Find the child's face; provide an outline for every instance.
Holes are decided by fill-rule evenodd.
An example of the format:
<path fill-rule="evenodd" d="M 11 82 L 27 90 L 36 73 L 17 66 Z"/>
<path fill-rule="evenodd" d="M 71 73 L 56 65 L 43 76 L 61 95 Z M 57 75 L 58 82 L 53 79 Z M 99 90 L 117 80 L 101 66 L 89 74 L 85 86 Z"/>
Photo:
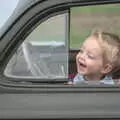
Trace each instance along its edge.
<path fill-rule="evenodd" d="M 99 76 L 103 74 L 104 72 L 105 67 L 104 69 L 103 58 L 103 52 L 102 48 L 99 43 L 94 36 L 91 36 L 87 38 L 84 42 L 81 48 L 80 49 L 80 50 L 76 57 L 77 67 L 78 73 L 80 73 L 85 76 L 94 75 L 92 76 L 96 75 L 100 75 Z"/>

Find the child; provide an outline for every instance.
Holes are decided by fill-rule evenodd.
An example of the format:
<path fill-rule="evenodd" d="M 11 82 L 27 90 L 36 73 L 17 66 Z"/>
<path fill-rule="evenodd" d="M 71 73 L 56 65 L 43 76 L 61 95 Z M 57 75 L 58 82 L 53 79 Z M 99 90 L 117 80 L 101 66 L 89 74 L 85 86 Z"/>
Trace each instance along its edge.
<path fill-rule="evenodd" d="M 116 72 L 117 69 L 120 68 L 120 61 L 119 63 L 120 57 L 120 39 L 118 36 L 111 33 L 104 32 L 100 31 L 95 31 L 86 39 L 81 47 L 79 52 L 76 57 L 77 70 L 78 74 L 75 77 L 72 82 L 70 81 L 69 80 L 68 84 L 72 84 L 76 85 L 82 83 L 95 83 L 96 81 L 99 83 L 112 85 L 114 84 L 114 80 L 112 78 L 112 73 Z"/>

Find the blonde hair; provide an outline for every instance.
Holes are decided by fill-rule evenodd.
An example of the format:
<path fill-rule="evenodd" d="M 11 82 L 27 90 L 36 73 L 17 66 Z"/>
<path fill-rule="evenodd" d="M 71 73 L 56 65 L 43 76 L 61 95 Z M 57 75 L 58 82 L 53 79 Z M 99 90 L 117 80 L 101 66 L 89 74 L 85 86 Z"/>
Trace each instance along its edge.
<path fill-rule="evenodd" d="M 103 52 L 103 56 L 104 62 L 109 62 L 113 67 L 112 71 L 111 72 L 113 73 L 117 71 L 119 68 L 120 70 L 120 39 L 118 35 L 112 33 L 106 32 L 100 30 L 96 30 L 92 32 L 90 36 L 95 36 L 99 42 L 102 48 Z"/>

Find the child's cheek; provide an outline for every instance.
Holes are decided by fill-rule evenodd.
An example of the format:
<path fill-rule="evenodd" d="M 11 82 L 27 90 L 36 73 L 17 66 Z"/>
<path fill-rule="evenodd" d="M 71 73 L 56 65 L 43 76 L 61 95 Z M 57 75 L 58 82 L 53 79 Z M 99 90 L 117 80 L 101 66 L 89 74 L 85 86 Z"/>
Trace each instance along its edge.
<path fill-rule="evenodd" d="M 92 60 L 86 60 L 86 64 L 88 69 L 93 69 L 96 65 L 96 63 Z"/>

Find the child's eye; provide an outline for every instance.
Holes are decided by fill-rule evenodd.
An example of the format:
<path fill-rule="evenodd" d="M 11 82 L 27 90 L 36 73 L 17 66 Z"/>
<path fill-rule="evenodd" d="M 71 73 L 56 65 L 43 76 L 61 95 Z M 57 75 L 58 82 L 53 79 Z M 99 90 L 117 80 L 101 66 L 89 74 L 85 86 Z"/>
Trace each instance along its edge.
<path fill-rule="evenodd" d="M 87 54 L 88 58 L 93 59 L 95 59 L 95 56 L 88 54 L 88 56 Z"/>

